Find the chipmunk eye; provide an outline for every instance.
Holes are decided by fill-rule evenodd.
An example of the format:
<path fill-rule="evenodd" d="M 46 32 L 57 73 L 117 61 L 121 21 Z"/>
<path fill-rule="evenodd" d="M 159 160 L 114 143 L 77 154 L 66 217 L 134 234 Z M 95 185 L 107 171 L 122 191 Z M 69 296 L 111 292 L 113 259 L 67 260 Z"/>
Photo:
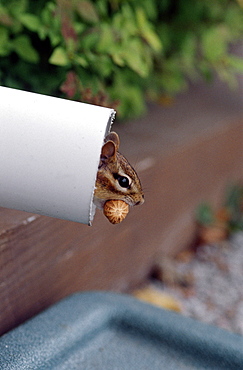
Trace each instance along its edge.
<path fill-rule="evenodd" d="M 124 188 L 128 188 L 129 186 L 129 179 L 127 177 L 123 176 L 118 176 L 117 180 L 118 180 L 119 185 Z"/>

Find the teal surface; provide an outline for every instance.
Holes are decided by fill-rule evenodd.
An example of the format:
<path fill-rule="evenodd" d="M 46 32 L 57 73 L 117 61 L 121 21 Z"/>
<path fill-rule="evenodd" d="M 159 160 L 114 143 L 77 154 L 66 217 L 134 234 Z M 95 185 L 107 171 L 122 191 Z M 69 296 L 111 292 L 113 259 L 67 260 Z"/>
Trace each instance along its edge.
<path fill-rule="evenodd" d="M 71 370 L 76 369 L 122 370 L 201 369 L 243 369 L 243 337 L 209 325 L 203 324 L 170 311 L 163 310 L 141 302 L 129 296 L 120 294 L 99 292 L 78 293 L 69 297 L 12 331 L 6 334 L 0 338 L 0 370 L 45 369 Z"/>

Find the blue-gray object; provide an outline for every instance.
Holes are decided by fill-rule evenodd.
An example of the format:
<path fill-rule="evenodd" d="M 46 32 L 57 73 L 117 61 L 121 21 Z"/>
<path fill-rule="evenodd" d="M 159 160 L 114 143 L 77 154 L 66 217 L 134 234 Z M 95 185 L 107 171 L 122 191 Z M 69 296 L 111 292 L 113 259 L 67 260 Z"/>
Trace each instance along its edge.
<path fill-rule="evenodd" d="M 69 297 L 12 331 L 4 335 L 0 340 L 0 370 L 44 369 L 73 370 L 77 369 L 92 370 L 139 370 L 218 369 L 243 369 L 243 337 L 212 326 L 200 323 L 176 313 L 157 308 L 126 295 L 100 292 L 79 293 Z"/>

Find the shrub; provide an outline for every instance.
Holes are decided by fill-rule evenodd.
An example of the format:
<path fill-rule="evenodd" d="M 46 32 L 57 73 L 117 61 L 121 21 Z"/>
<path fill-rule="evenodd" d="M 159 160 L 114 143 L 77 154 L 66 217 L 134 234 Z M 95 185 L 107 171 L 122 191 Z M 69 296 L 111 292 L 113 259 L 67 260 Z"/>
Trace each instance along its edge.
<path fill-rule="evenodd" d="M 242 0 L 176 0 L 88 0 L 2 0 L 0 6 L 0 81 L 1 85 L 84 101 L 117 108 L 120 118 L 139 115 L 145 111 L 145 99 L 156 99 L 162 94 L 173 95 L 186 88 L 189 80 L 194 80 L 203 77 L 210 81 L 215 74 L 232 86 L 236 85 L 236 73 L 243 71 L 243 60 L 229 52 L 230 45 L 242 37 L 243 25 L 243 17 Z"/>

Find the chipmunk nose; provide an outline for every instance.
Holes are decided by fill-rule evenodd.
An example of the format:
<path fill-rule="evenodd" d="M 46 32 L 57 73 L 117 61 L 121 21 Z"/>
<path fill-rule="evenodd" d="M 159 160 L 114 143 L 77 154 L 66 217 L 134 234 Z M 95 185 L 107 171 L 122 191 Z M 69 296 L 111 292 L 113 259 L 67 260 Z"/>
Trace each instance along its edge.
<path fill-rule="evenodd" d="M 134 204 L 136 205 L 142 205 L 144 202 L 144 195 L 142 195 L 142 199 L 139 201 Z"/>

